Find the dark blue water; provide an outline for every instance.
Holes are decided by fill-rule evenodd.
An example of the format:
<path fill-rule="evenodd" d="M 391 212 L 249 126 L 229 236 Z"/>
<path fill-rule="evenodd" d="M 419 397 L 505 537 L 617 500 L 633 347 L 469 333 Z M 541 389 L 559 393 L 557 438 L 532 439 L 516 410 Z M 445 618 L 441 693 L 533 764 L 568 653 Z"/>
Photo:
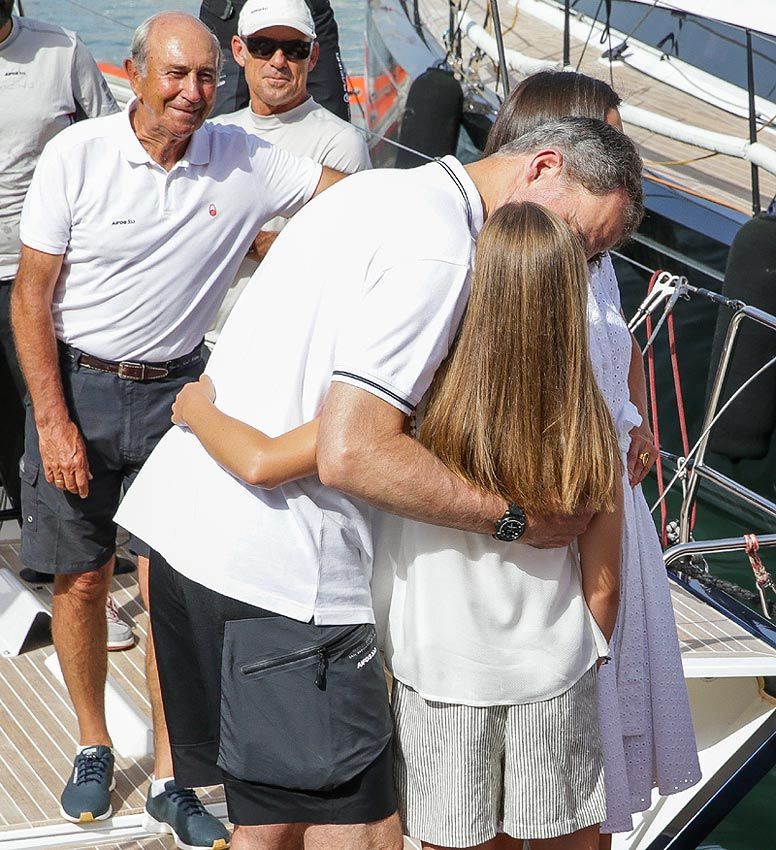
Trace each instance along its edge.
<path fill-rule="evenodd" d="M 196 14 L 201 0 L 23 0 L 26 14 L 78 31 L 97 60 L 119 65 L 127 55 L 132 29 L 146 17 L 162 9 L 179 9 Z M 654 12 L 640 26 L 635 37 L 653 45 L 674 33 L 665 43 L 666 50 L 716 73 L 724 67 L 728 80 L 745 87 L 746 75 L 740 36 L 724 33 L 734 38 L 709 52 L 707 26 L 718 27 L 672 16 L 668 13 Z M 773 850 L 776 846 L 776 770 L 747 797 L 702 846 L 708 850 Z M 683 382 L 691 434 L 698 434 L 705 395 L 706 375 L 693 373 L 691 368 L 708 362 L 713 316 L 709 306 L 678 307 L 680 356 L 687 367 Z M 332 0 L 340 29 L 343 57 L 349 73 L 360 74 L 363 68 L 363 31 L 365 0 Z M 758 95 L 773 98 L 776 90 L 776 49 L 773 43 L 755 37 Z M 691 256 L 700 256 L 707 265 L 724 270 L 726 248 L 693 242 L 693 234 L 673 231 L 674 247 Z M 773 458 L 754 467 L 734 471 L 758 491 L 772 496 L 776 451 Z M 712 568 L 717 573 L 753 588 L 750 569 L 744 558 L 731 556 L 713 561 Z M 733 536 L 741 531 L 732 517 L 708 508 L 699 521 L 705 525 L 706 536 Z M 627 314 L 642 298 L 645 280 L 618 264 Z M 613 26 L 626 32 L 633 28 L 648 7 L 629 7 L 615 0 Z M 667 418 L 664 424 L 666 448 L 679 451 L 677 427 Z M 692 283 L 716 289 L 718 284 L 675 266 L 665 266 L 678 273 L 687 273 Z M 577 0 L 576 7 L 594 14 L 599 0 Z M 668 371 L 660 368 L 661 396 L 667 396 Z M 653 268 L 659 265 L 657 258 L 642 256 L 638 257 Z"/>

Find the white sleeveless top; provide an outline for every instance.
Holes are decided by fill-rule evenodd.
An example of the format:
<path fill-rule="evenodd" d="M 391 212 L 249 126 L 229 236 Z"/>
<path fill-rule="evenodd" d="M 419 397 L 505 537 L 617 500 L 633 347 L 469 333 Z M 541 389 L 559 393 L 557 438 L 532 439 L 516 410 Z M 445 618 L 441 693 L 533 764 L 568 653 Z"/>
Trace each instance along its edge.
<path fill-rule="evenodd" d="M 377 627 L 383 630 L 386 661 L 395 678 L 416 690 L 424 699 L 477 706 L 537 702 L 558 696 L 578 681 L 599 656 L 608 654 L 607 643 L 584 601 L 576 546 L 542 551 L 521 543 L 502 543 L 489 536 L 424 524 L 381 513 L 377 518 L 375 564 L 372 587 Z M 627 408 L 627 364 L 607 362 L 599 335 L 606 332 L 606 309 L 616 309 L 620 299 L 608 290 L 618 285 L 608 255 L 594 268 L 587 312 L 593 370 L 611 407 Z M 635 422 L 617 422 L 620 441 L 627 449 L 627 431 Z"/>

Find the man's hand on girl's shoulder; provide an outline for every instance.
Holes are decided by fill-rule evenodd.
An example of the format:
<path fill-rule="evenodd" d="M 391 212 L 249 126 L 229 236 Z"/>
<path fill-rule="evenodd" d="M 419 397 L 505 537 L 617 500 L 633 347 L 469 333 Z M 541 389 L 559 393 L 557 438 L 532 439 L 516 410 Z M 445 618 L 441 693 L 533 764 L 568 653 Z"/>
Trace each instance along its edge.
<path fill-rule="evenodd" d="M 560 548 L 568 545 L 586 530 L 588 525 L 594 514 L 592 510 L 584 508 L 570 515 L 553 515 L 543 516 L 527 514 L 527 527 L 519 541 L 537 548 L 543 549 L 550 548 Z"/>

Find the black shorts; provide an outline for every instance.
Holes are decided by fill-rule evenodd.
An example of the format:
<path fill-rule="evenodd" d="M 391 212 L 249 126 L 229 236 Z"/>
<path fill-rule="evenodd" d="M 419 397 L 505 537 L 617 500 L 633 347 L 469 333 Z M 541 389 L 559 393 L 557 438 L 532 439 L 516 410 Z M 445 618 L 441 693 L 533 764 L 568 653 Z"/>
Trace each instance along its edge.
<path fill-rule="evenodd" d="M 158 442 L 171 426 L 171 406 L 182 385 L 197 380 L 204 367 L 201 345 L 165 378 L 142 382 L 123 379 L 116 374 L 79 366 L 79 351 L 60 344 L 60 374 L 69 414 L 84 438 L 91 476 L 88 496 L 83 499 L 48 482 L 42 469 L 37 432 L 31 407 L 27 401 L 21 493 L 23 523 L 22 530 L 21 559 L 25 565 L 45 573 L 79 573 L 94 570 L 108 562 L 115 552 L 116 526 L 113 519 L 123 491 L 127 489 Z M 127 547 L 137 554 L 148 555 L 148 546 L 132 536 Z"/>
<path fill-rule="evenodd" d="M 157 552 L 151 551 L 150 586 L 152 629 L 176 781 L 185 786 L 224 784 L 229 818 L 234 824 L 253 825 L 291 823 L 360 824 L 382 820 L 397 810 L 393 781 L 392 726 L 381 662 L 372 625 L 324 626 L 302 623 L 219 594 L 175 572 Z"/>

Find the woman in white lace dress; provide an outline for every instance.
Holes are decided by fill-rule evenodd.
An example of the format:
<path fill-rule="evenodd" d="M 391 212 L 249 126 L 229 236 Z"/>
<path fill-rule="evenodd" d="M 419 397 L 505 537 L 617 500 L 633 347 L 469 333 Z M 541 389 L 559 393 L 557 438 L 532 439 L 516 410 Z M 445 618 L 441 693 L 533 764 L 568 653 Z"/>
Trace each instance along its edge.
<path fill-rule="evenodd" d="M 642 356 L 622 316 L 618 283 L 608 253 L 591 265 L 588 319 L 591 360 L 596 377 L 614 419 L 625 464 L 621 591 L 620 612 L 612 643 L 613 663 L 601 668 L 598 678 L 600 720 L 604 749 L 608 820 L 601 826 L 604 834 L 632 829 L 632 814 L 649 808 L 653 786 L 663 794 L 676 793 L 700 781 L 695 738 L 683 676 L 667 577 L 655 526 L 639 484 L 654 463 L 656 451 L 646 417 L 646 392 Z M 513 91 L 501 111 L 489 139 L 486 154 L 541 122 L 565 115 L 597 116 L 622 129 L 618 108 L 620 98 L 606 83 L 572 72 L 542 72 L 527 78 Z"/>

